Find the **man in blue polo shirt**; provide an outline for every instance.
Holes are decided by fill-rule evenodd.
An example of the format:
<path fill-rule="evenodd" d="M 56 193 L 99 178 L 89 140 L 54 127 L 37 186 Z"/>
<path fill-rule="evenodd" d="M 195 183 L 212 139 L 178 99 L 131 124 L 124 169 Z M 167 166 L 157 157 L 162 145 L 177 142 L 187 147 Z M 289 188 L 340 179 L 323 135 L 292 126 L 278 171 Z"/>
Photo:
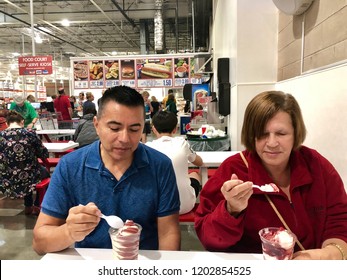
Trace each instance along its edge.
<path fill-rule="evenodd" d="M 100 214 L 119 216 L 123 221 L 130 219 L 142 226 L 140 249 L 180 250 L 180 230 L 178 220 L 178 214 L 180 206 L 175 174 L 170 159 L 157 151 L 140 143 L 141 136 L 144 125 L 144 105 L 142 96 L 135 90 L 124 86 L 118 86 L 107 90 L 102 97 L 97 115 L 94 119 L 94 124 L 100 140 L 66 155 L 61 159 L 52 176 L 50 185 L 46 193 L 34 231 L 33 248 L 38 254 L 59 251 L 69 247 L 73 244 L 77 247 L 100 248 L 112 248 L 108 231 L 109 227 L 105 221 L 100 219 Z"/>

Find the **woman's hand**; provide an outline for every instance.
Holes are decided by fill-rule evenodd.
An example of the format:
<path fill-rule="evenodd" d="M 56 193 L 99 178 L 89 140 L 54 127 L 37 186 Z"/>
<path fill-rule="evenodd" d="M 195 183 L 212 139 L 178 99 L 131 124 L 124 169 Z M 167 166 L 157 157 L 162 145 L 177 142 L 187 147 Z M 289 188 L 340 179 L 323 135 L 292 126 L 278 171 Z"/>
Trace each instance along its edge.
<path fill-rule="evenodd" d="M 221 188 L 221 191 L 226 201 L 226 207 L 228 212 L 235 217 L 248 206 L 248 201 L 253 192 L 252 186 L 252 182 L 244 182 L 241 180 L 239 180 L 236 174 L 232 174 L 231 179 L 223 184 Z"/>
<path fill-rule="evenodd" d="M 329 248 L 325 248 L 321 249 L 312 249 L 303 251 L 299 251 L 293 254 L 293 260 L 326 260 L 331 259 L 329 256 Z"/>
<path fill-rule="evenodd" d="M 340 239 L 336 239 L 332 238 L 334 239 L 329 239 L 324 242 L 323 244 L 323 248 L 319 249 L 312 249 L 303 251 L 299 251 L 293 254 L 293 260 L 341 260 L 344 256 L 344 248 L 346 247 L 346 243 L 342 240 Z M 339 245 L 336 244 L 339 243 Z"/>

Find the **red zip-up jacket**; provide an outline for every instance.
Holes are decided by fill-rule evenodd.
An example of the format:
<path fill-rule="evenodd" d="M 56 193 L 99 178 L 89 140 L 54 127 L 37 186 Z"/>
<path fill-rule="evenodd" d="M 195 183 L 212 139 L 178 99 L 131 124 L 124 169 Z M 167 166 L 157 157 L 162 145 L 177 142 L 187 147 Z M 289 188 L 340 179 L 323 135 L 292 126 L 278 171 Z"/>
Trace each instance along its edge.
<path fill-rule="evenodd" d="M 321 248 L 323 241 L 329 238 L 339 238 L 347 242 L 347 196 L 341 178 L 331 163 L 316 151 L 303 146 L 298 150 L 292 152 L 290 160 L 291 176 L 290 186 L 291 202 L 281 189 L 279 193 L 269 193 L 269 195 L 291 230 L 295 233 L 305 249 Z M 226 202 L 220 190 L 224 182 L 230 179 L 234 172 L 240 180 L 251 181 L 255 184 L 261 185 L 273 183 L 257 154 L 243 151 L 250 167 L 248 169 L 239 154 L 230 157 L 221 164 L 214 176 L 210 178 L 203 188 L 200 194 L 200 203 L 196 212 L 195 227 L 198 237 L 206 249 L 212 251 L 218 251 L 252 253 L 261 253 L 261 242 L 258 234 L 259 230 L 265 227 L 284 227 L 262 192 L 255 188 L 248 202 L 248 206 L 237 219 L 232 216 L 226 210 Z M 295 251 L 300 249 L 296 246 Z"/>

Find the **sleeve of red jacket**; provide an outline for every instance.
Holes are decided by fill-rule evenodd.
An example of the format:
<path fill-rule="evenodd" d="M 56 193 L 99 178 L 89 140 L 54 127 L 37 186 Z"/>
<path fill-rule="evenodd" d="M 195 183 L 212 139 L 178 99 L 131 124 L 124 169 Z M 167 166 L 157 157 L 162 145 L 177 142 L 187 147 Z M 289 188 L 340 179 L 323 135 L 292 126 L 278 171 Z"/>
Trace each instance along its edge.
<path fill-rule="evenodd" d="M 325 168 L 321 169 L 326 173 L 323 176 L 325 181 L 325 185 L 327 189 L 326 193 L 327 209 L 327 216 L 325 224 L 325 229 L 322 240 L 323 241 L 330 238 L 339 238 L 347 242 L 347 197 L 345 189 L 341 178 L 336 170 L 329 161 L 322 157 L 320 160 Z"/>
<path fill-rule="evenodd" d="M 231 174 L 238 171 L 232 171 L 230 160 L 227 160 L 221 164 L 214 176 L 210 178 L 203 188 L 200 194 L 200 203 L 196 212 L 195 225 L 196 232 L 201 242 L 206 249 L 210 251 L 229 251 L 229 247 L 233 246 L 241 239 L 243 232 L 243 217 L 242 213 L 238 218 L 235 218 L 228 213 L 225 206 L 226 202 L 220 190 L 223 183 L 231 178 Z"/>

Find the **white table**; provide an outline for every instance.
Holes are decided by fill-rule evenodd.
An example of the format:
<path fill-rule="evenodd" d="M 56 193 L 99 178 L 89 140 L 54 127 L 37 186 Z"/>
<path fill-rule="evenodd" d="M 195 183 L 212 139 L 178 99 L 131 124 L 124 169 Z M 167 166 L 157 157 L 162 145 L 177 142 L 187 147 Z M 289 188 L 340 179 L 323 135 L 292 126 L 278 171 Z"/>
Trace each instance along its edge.
<path fill-rule="evenodd" d="M 208 178 L 208 168 L 211 167 L 219 167 L 222 162 L 229 157 L 238 153 L 240 152 L 238 151 L 214 151 L 198 152 L 199 151 L 195 152 L 201 157 L 204 163 L 203 164 L 200 168 L 200 172 L 202 179 L 202 187 L 207 182 Z M 189 167 L 193 167 L 196 166 L 191 163 L 189 163 Z"/>
<path fill-rule="evenodd" d="M 50 135 L 74 135 L 75 131 L 75 129 L 54 129 L 50 130 L 36 130 L 36 133 L 39 135 L 43 135 L 48 142 L 52 142 L 49 136 Z"/>
<path fill-rule="evenodd" d="M 139 260 L 207 260 L 211 261 L 216 260 L 263 260 L 262 254 L 250 254 L 222 253 L 203 251 L 169 251 L 147 250 L 139 250 Z M 49 253 L 44 256 L 41 260 L 112 260 L 112 249 L 101 249 L 79 248 L 70 248 L 63 251 L 54 253 Z"/>
<path fill-rule="evenodd" d="M 70 141 L 68 142 L 60 142 L 56 143 L 54 142 L 48 143 L 44 142 L 43 145 L 47 148 L 48 152 L 53 153 L 64 152 L 70 149 L 75 148 L 79 146 L 79 143 Z"/>

